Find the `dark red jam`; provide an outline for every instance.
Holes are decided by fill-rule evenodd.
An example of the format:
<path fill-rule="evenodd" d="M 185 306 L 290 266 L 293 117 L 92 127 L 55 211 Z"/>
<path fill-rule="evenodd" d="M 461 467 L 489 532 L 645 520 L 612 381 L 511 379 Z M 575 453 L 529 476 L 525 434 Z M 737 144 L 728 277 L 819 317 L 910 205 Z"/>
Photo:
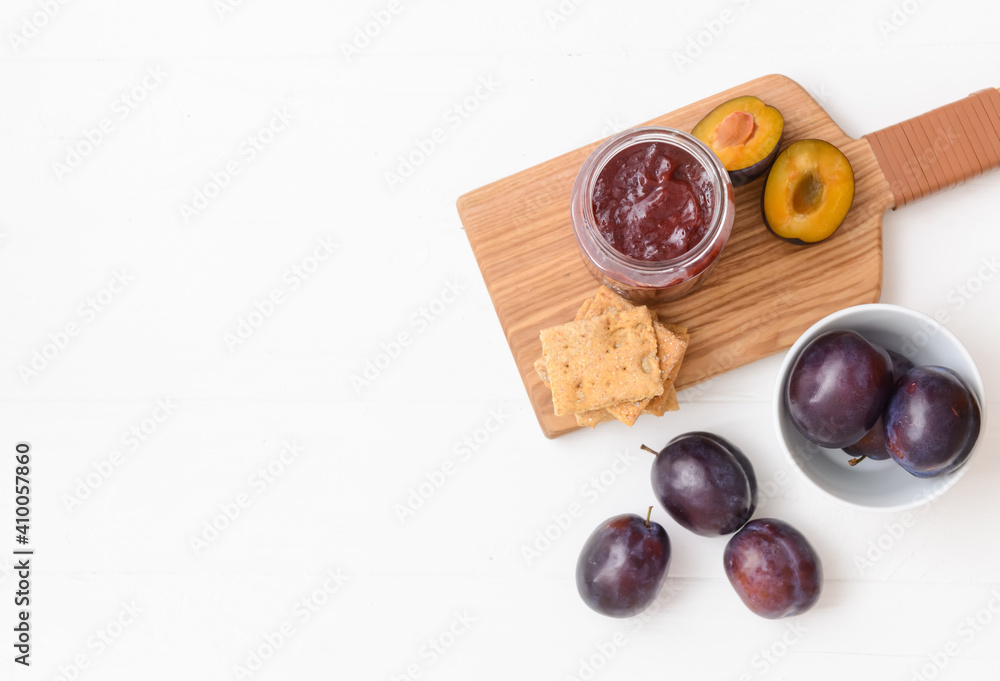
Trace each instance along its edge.
<path fill-rule="evenodd" d="M 675 146 L 659 142 L 649 142 L 628 147 L 611 158 L 600 172 L 593 191 L 593 212 L 598 229 L 610 246 L 624 255 L 643 261 L 660 261 L 673 259 L 686 253 L 699 243 L 709 230 L 713 212 L 713 180 L 706 168 L 687 152 Z"/>

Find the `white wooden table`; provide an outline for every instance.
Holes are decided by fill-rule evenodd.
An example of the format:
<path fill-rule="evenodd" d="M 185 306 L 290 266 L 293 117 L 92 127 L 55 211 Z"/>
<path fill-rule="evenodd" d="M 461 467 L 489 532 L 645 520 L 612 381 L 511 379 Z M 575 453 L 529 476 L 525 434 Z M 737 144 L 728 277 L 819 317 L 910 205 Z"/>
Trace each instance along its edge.
<path fill-rule="evenodd" d="M 972 469 L 949 494 L 910 517 L 852 512 L 819 497 L 781 458 L 770 416 L 779 355 L 719 377 L 670 417 L 546 440 L 539 430 L 453 205 L 464 192 L 756 76 L 779 71 L 806 85 L 850 136 L 871 132 L 1000 82 L 1000 5 L 986 1 L 708 2 L 410 2 L 184 0 L 157 4 L 107 0 L 8 0 L 2 9 L 0 295 L 5 509 L 12 512 L 15 443 L 31 443 L 31 668 L 14 663 L 15 536 L 9 529 L 0 553 L 3 594 L 0 679 L 628 679 L 988 679 L 1000 669 L 1000 551 L 995 536 L 1000 431 L 992 418 Z M 655 508 L 674 545 L 669 584 L 653 610 L 625 622 L 594 615 L 578 598 L 573 577 L 578 550 L 599 521 L 654 504 L 642 442 L 655 447 L 688 430 L 710 430 L 737 442 L 752 459 L 762 486 L 761 514 L 786 519 L 808 535 L 822 555 L 827 583 L 817 608 L 794 620 L 762 621 L 743 607 L 721 572 L 723 541 L 691 535 Z M 981 366 L 993 413 L 1000 407 L 998 172 L 886 216 L 883 300 L 946 317 Z"/>

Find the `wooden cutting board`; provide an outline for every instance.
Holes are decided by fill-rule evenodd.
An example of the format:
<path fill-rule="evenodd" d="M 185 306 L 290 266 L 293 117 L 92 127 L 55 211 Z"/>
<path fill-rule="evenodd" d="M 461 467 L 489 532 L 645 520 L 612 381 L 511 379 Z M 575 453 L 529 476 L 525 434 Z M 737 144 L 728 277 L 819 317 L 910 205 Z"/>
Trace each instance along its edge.
<path fill-rule="evenodd" d="M 782 146 L 803 138 L 821 138 L 839 147 L 850 160 L 856 178 L 856 196 L 846 221 L 830 240 L 812 246 L 796 246 L 777 239 L 765 229 L 759 210 L 764 178 L 736 189 L 736 221 L 730 239 L 716 267 L 704 285 L 680 300 L 654 306 L 662 319 L 689 327 L 692 339 L 677 382 L 678 389 L 703 390 L 714 376 L 788 348 L 814 321 L 845 307 L 879 300 L 882 274 L 881 224 L 884 212 L 1000 165 L 1000 94 L 994 88 L 860 139 L 849 138 L 802 87 L 786 77 L 770 74 L 647 122 L 688 131 L 715 106 L 736 96 L 753 94 L 779 109 L 786 119 Z M 578 428 L 573 417 L 555 417 L 550 393 L 533 370 L 534 360 L 541 356 L 540 329 L 572 320 L 579 304 L 599 287 L 583 264 L 572 231 L 569 205 L 572 186 L 580 167 L 597 142 L 465 194 L 458 199 L 458 211 L 532 405 L 546 437 L 556 437 Z"/>

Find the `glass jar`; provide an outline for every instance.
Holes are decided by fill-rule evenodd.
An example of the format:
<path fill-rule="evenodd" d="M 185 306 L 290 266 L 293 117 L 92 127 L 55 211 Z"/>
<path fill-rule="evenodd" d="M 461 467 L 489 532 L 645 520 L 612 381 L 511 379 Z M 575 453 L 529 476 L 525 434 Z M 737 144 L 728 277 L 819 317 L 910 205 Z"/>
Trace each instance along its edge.
<path fill-rule="evenodd" d="M 719 159 L 704 143 L 691 135 L 671 128 L 646 126 L 630 129 L 609 138 L 593 151 L 581 167 L 574 184 L 571 201 L 571 218 L 576 239 L 586 266 L 597 280 L 637 303 L 654 303 L 677 299 L 701 285 L 713 269 L 731 233 L 735 215 L 734 191 L 728 173 Z M 595 217 L 595 189 L 603 170 L 612 160 L 636 146 L 651 145 L 693 165 L 693 169 L 703 171 L 702 181 L 708 181 L 703 193 L 707 208 L 702 212 L 707 222 L 700 240 L 682 252 L 672 253 L 664 259 L 641 259 L 625 253 L 610 244 Z M 646 212 L 645 203 L 634 212 Z"/>

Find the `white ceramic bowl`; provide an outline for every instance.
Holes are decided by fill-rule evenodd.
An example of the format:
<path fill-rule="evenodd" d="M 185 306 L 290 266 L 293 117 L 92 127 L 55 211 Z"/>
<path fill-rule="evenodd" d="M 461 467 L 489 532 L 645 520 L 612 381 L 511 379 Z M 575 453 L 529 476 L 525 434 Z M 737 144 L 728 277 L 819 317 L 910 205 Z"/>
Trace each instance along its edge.
<path fill-rule="evenodd" d="M 986 430 L 986 402 L 983 380 L 973 359 L 961 342 L 943 326 L 924 314 L 899 306 L 884 304 L 868 304 L 843 309 L 822 319 L 805 332 L 789 350 L 782 364 L 775 389 L 774 412 L 779 441 L 788 459 L 810 484 L 825 495 L 849 507 L 865 510 L 896 511 L 912 508 L 929 502 L 944 493 L 969 469 L 969 463 L 981 446 Z M 852 457 L 841 450 L 825 449 L 808 441 L 791 422 L 784 398 L 784 387 L 793 364 L 804 347 L 822 333 L 834 330 L 854 330 L 873 342 L 903 355 L 917 365 L 938 365 L 952 369 L 961 376 L 979 400 L 982 422 L 978 441 L 966 464 L 949 474 L 928 478 L 913 477 L 891 460 L 877 461 L 865 460 L 853 468 L 847 463 Z"/>

